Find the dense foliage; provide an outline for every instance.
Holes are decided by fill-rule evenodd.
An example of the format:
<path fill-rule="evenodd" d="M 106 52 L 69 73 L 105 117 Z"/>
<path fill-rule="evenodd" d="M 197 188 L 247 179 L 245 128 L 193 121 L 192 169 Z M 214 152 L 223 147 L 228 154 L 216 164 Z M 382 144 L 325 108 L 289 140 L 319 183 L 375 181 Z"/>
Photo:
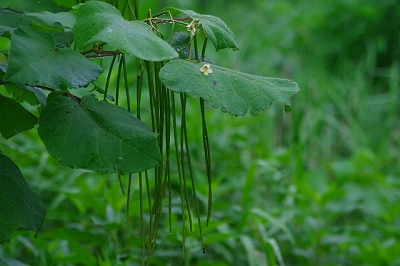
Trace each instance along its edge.
<path fill-rule="evenodd" d="M 376 1 L 246 1 L 204 1 L 188 4 L 184 8 L 220 16 L 235 31 L 239 52 L 233 53 L 208 51 L 208 57 L 219 64 L 257 75 L 273 75 L 297 80 L 302 90 L 292 101 L 293 110 L 288 116 L 279 105 L 257 116 L 233 117 L 209 108 L 206 114 L 213 163 L 213 213 L 209 226 L 203 228 L 206 255 L 202 253 L 197 227 L 193 225 L 193 233 L 182 235 L 179 182 L 174 180 L 171 186 L 176 195 L 172 199 L 172 234 L 167 230 L 159 230 L 159 242 L 150 264 L 157 265 L 285 265 L 399 265 L 400 189 L 400 172 L 399 111 L 400 77 L 398 24 L 400 20 L 395 0 Z M 100 261 L 104 265 L 137 263 L 141 254 L 139 206 L 139 185 L 133 181 L 129 224 L 126 223 L 126 203 L 115 177 L 61 167 L 45 150 L 36 133 L 31 130 L 1 142 L 1 150 L 17 163 L 30 186 L 42 196 L 47 210 L 46 221 L 36 240 L 30 232 L 15 232 L 10 243 L 0 248 L 0 259 L 9 266 L 18 261 L 31 265 L 72 264 L 94 264 Z M 208 192 L 206 168 L 203 164 L 201 115 L 197 108 L 198 101 L 189 98 L 186 113 L 188 121 L 195 121 L 187 128 L 192 144 L 192 160 L 195 166 L 197 196 L 205 213 Z M 157 1 L 146 1 L 142 16 L 148 8 L 157 9 Z M 186 237 L 186 256 L 182 259 L 181 240 Z M 33 11 L 38 7 L 29 2 L 30 6 L 17 8 Z M 161 224 L 169 225 L 167 209 Z M 180 6 L 172 0 L 168 5 Z M 117 82 L 116 76 L 109 82 Z M 18 156 L 23 150 L 25 157 Z M 55 1 L 63 4 L 69 1 Z"/>

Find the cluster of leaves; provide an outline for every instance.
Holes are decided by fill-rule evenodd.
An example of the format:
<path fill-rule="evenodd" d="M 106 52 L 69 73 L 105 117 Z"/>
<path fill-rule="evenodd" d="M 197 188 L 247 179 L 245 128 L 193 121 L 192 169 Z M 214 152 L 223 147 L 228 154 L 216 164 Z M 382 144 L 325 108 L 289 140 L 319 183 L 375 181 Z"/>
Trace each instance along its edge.
<path fill-rule="evenodd" d="M 185 108 L 186 96 L 200 98 L 200 105 L 204 114 L 204 100 L 214 107 L 237 116 L 250 112 L 255 115 L 275 102 L 285 103 L 285 110 L 290 111 L 289 98 L 299 90 L 297 84 L 292 81 L 274 78 L 261 77 L 238 72 L 211 64 L 212 74 L 206 76 L 199 70 L 204 65 L 206 45 L 209 38 L 216 50 L 228 48 L 237 49 L 233 34 L 223 21 L 216 17 L 198 14 L 190 10 L 168 9 L 143 21 L 127 21 L 115 7 L 99 1 L 92 1 L 74 6 L 71 12 L 53 13 L 25 13 L 6 8 L 0 8 L 0 36 L 11 39 L 10 48 L 3 52 L 7 63 L 0 66 L 0 85 L 6 92 L 0 95 L 0 133 L 6 139 L 33 128 L 37 123 L 39 135 L 51 155 L 67 166 L 103 172 L 115 172 L 119 175 L 139 173 L 155 167 L 156 183 L 160 185 L 156 190 L 152 211 L 156 217 L 161 211 L 161 199 L 168 184 L 165 180 L 169 179 L 170 132 L 174 134 L 176 149 L 182 155 L 177 157 L 179 173 L 184 175 L 186 159 L 190 161 L 185 125 Z M 45 210 L 38 196 L 30 190 L 17 166 L 5 154 L 0 154 L 0 243 L 7 241 L 14 230 L 21 228 L 38 232 L 44 220 Z M 126 108 L 118 107 L 118 94 L 116 104 L 110 102 L 111 97 L 108 93 L 108 83 L 116 57 L 120 59 L 118 76 L 123 75 L 128 103 Z M 129 55 L 138 59 L 141 65 L 136 81 L 137 103 L 136 116 L 132 115 L 127 78 L 126 59 Z M 142 81 L 144 77 L 143 68 L 146 69 L 152 119 L 152 129 L 141 120 L 141 99 Z M 157 25 L 170 22 L 184 28 L 184 43 L 173 43 L 182 32 L 171 34 L 171 44 L 163 40 Z M 95 83 L 104 69 L 92 58 L 102 58 L 108 56 L 113 57 L 104 90 Z M 181 139 L 177 138 L 174 92 L 180 94 L 182 115 Z M 196 38 L 197 30 L 186 33 L 186 26 L 193 22 L 205 34 L 201 57 L 198 51 Z M 203 135 L 206 161 L 209 168 L 209 150 L 204 117 Z M 26 102 L 34 106 L 40 106 L 38 118 L 17 101 Z M 103 100 L 98 100 L 94 94 L 88 93 L 90 86 L 102 94 Z M 155 237 L 157 229 L 149 232 L 150 242 Z M 185 17 L 172 18 L 181 12 Z M 187 203 L 187 191 L 182 193 L 182 202 L 185 194 Z M 149 221 L 156 227 L 158 221 Z M 176 143 L 181 143 L 180 150 Z"/>

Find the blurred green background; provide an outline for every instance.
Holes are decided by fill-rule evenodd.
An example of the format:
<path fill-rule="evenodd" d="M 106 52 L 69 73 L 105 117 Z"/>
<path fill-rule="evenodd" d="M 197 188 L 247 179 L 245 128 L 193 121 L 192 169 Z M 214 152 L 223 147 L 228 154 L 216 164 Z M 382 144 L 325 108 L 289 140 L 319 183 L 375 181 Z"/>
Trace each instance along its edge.
<path fill-rule="evenodd" d="M 150 264 L 157 265 L 400 265 L 400 46 L 400 0 L 325 0 L 211 1 L 166 0 L 162 1 L 141 1 L 142 19 L 150 7 L 155 14 L 167 5 L 221 17 L 235 33 L 240 50 L 235 52 L 226 50 L 216 53 L 210 46 L 206 54 L 218 65 L 253 74 L 294 79 L 302 90 L 293 97 L 291 114 L 285 114 L 283 106 L 277 105 L 257 116 L 236 117 L 208 108 L 207 113 L 213 164 L 214 209 L 210 226 L 204 229 L 206 254 L 202 254 L 197 227 L 187 235 L 185 255 L 182 259 L 182 230 L 178 192 L 173 199 L 173 232 L 169 234 L 166 214 L 159 232 L 158 246 Z M 0 247 L 0 265 L 141 265 L 142 248 L 140 236 L 138 183 L 134 181 L 129 223 L 127 222 L 125 196 L 121 193 L 117 177 L 63 167 L 48 155 L 35 129 L 0 142 L 2 151 L 18 164 L 27 182 L 43 197 L 48 213 L 43 229 L 36 240 L 31 232 L 15 232 L 10 243 Z M 190 135 L 195 160 L 198 196 L 202 206 L 206 204 L 207 184 L 201 151 L 201 122 L 197 112 L 189 109 Z M 28 11 L 59 11 L 77 2 L 57 0 L 23 1 L 0 0 L 0 5 Z M 179 184 L 176 180 L 172 182 L 176 190 Z"/>

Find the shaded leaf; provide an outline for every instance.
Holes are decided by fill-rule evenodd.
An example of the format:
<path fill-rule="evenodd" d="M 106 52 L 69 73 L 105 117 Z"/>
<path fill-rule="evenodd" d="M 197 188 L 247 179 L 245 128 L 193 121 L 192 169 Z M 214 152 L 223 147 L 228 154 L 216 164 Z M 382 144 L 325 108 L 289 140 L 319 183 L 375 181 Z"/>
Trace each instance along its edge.
<path fill-rule="evenodd" d="M 254 115 L 267 108 L 274 102 L 279 102 L 287 105 L 286 110 L 290 110 L 289 107 L 290 97 L 299 90 L 298 85 L 294 82 L 290 80 L 275 78 L 257 76 L 235 71 L 214 65 L 210 65 L 213 72 L 206 76 L 199 70 L 204 64 L 204 62 L 193 63 L 185 60 L 172 60 L 163 67 L 160 71 L 160 79 L 167 87 L 176 92 L 184 92 L 190 96 L 202 98 L 213 106 L 234 115 L 244 115 L 249 110 Z"/>
<path fill-rule="evenodd" d="M 12 96 L 12 98 L 21 103 L 22 102 L 26 102 L 34 106 L 39 104 L 43 106 L 47 103 L 46 102 L 47 97 L 41 89 L 34 87 L 21 85 L 9 84 L 6 83 L 1 85 L 5 87 L 5 88 L 8 93 Z M 0 81 L 4 79 L 3 78 L 7 68 L 3 65 L 0 65 Z"/>
<path fill-rule="evenodd" d="M 171 44 L 178 53 L 179 54 L 179 58 L 183 59 L 187 59 L 189 56 L 189 51 L 191 50 L 190 58 L 195 58 L 195 53 L 194 49 L 190 49 L 190 45 L 188 45 L 190 41 L 190 36 L 188 32 L 184 32 L 178 31 L 179 32 L 174 32 L 172 36 Z M 201 56 L 201 54 L 198 54 L 199 59 Z"/>
<path fill-rule="evenodd" d="M 40 106 L 45 106 L 47 97 L 43 90 L 36 87 L 19 85 L 9 84 L 5 84 L 2 86 L 4 86 L 6 90 L 12 97 L 14 99 L 18 102 L 23 103 L 21 102 L 26 102 L 33 106 L 42 105 Z"/>
<path fill-rule="evenodd" d="M 17 165 L 9 158 L 0 152 L 0 245 L 8 241 L 9 241 L 12 232 L 18 229 L 23 229 L 35 231 L 37 233 L 40 229 L 44 221 L 46 212 L 39 196 L 32 191 L 24 179 Z"/>
<path fill-rule="evenodd" d="M 0 7 L 0 36 L 3 36 L 10 37 L 10 32 L 14 31 L 19 25 L 19 23 L 24 13 L 20 11 L 17 11 L 13 9 Z"/>
<path fill-rule="evenodd" d="M 49 25 L 52 25 L 56 23 L 60 23 L 61 24 L 65 27 L 72 28 L 74 24 L 76 19 L 76 15 L 70 12 L 62 12 L 54 13 L 46 11 L 45 12 L 37 13 L 25 13 L 25 16 L 30 16 L 39 18 L 45 22 Z"/>
<path fill-rule="evenodd" d="M 31 27 L 27 25 L 23 25 L 16 30 L 12 35 L 12 39 L 9 57 L 9 62 L 6 74 L 4 78 L 5 81 L 21 85 L 43 86 L 53 88 L 57 90 L 65 90 L 70 87 L 74 88 L 83 86 L 96 79 L 102 71 L 101 67 L 87 59 L 80 54 L 68 48 L 59 48 L 60 44 L 58 40 L 49 33 Z"/>
<path fill-rule="evenodd" d="M 0 94 L 0 132 L 3 137 L 7 139 L 19 133 L 30 129 L 34 127 L 37 122 L 37 117 L 28 111 L 20 104 L 18 102 L 11 98 L 6 97 Z"/>
<path fill-rule="evenodd" d="M 173 33 L 172 38 L 171 44 L 178 53 L 179 54 L 179 58 L 184 59 L 188 58 L 190 49 L 190 46 L 188 45 L 190 41 L 190 36 L 188 33 L 179 31 Z M 195 58 L 194 49 L 192 49 L 190 58 Z"/>
<path fill-rule="evenodd" d="M 209 39 L 210 39 L 214 46 L 217 51 L 223 49 L 227 48 L 231 48 L 234 50 L 239 50 L 233 33 L 231 29 L 227 26 L 225 22 L 219 18 L 214 16 L 208 15 L 199 14 L 191 10 L 185 10 L 173 8 L 166 8 L 165 10 L 175 13 L 178 11 L 190 17 L 194 20 L 199 21 L 199 25 L 201 25 Z"/>
<path fill-rule="evenodd" d="M 68 28 L 63 28 L 65 27 L 61 24 L 57 22 L 51 25 L 45 24 L 44 22 L 40 21 L 36 21 L 34 20 L 38 18 L 28 17 L 26 18 L 32 19 L 30 25 L 28 26 L 33 26 L 31 27 L 39 30 L 50 34 L 54 40 L 56 49 L 64 47 L 70 47 L 72 42 L 73 42 L 72 29 Z"/>
<path fill-rule="evenodd" d="M 39 134 L 51 155 L 60 160 L 63 164 L 74 167 L 105 172 L 111 172 L 118 170 L 124 173 L 143 171 L 159 164 L 161 159 L 157 145 L 157 134 L 151 131 L 146 125 L 124 109 L 104 101 L 99 101 L 92 95 L 84 96 L 80 103 L 52 92 L 48 99 L 47 105 L 43 110 L 39 119 Z"/>
<path fill-rule="evenodd" d="M 74 38 L 78 47 L 82 50 L 88 45 L 100 42 L 105 42 L 113 49 L 119 50 L 125 53 L 134 55 L 140 58 L 151 61 L 160 61 L 177 58 L 178 54 L 167 42 L 156 36 L 147 24 L 140 21 L 126 21 L 118 10 L 112 6 L 106 3 L 98 1 L 91 1 L 76 6 L 75 8 L 78 9 L 76 22 L 73 28 Z"/>
<path fill-rule="evenodd" d="M 58 6 L 63 7 L 70 9 L 71 8 L 75 5 L 76 5 L 77 1 L 75 0 L 52 0 L 52 2 L 53 2 L 58 5 Z"/>

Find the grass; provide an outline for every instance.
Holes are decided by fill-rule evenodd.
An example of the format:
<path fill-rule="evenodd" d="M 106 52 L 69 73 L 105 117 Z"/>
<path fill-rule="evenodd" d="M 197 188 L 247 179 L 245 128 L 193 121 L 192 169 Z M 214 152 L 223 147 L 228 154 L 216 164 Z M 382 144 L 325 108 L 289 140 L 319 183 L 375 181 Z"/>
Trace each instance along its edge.
<path fill-rule="evenodd" d="M 221 16 L 236 34 L 241 50 L 229 56 L 227 50 L 217 54 L 209 53 L 218 64 L 254 74 L 287 77 L 299 83 L 301 90 L 292 100 L 292 113 L 284 114 L 283 106 L 274 105 L 267 111 L 258 116 L 235 117 L 207 107 L 207 117 L 212 151 L 214 208 L 210 227 L 203 227 L 207 254 L 202 254 L 196 222 L 192 233 L 184 231 L 187 235 L 185 258 L 182 258 L 181 242 L 183 235 L 179 202 L 178 181 L 173 180 L 172 234 L 168 231 L 167 208 L 160 229 L 157 249 L 151 261 L 152 265 L 310 265 L 398 265 L 400 213 L 400 163 L 399 118 L 400 67 L 396 60 L 384 67 L 377 67 L 379 52 L 369 45 L 362 58 L 355 61 L 350 55 L 344 56 L 333 65 L 325 62 L 321 55 L 324 50 L 309 53 L 324 44 L 307 41 L 309 37 L 315 40 L 307 22 L 297 9 L 284 2 L 274 1 L 264 4 L 253 1 L 251 6 L 258 9 L 239 24 L 234 21 L 243 14 L 243 7 L 234 1 Z M 126 265 L 138 265 L 142 253 L 140 237 L 138 183 L 134 182 L 129 223 L 126 219 L 126 205 L 116 176 L 73 170 L 61 166 L 48 156 L 34 130 L 1 142 L 2 151 L 19 165 L 27 181 L 43 198 L 48 211 L 46 223 L 36 240 L 31 232 L 16 232 L 10 243 L 0 247 L 0 262 L 10 266 L 17 260 L 28 265 L 73 265 L 77 264 Z M 201 129 L 197 100 L 190 100 L 188 112 L 189 132 L 196 168 L 196 186 L 201 209 L 205 209 L 207 196 L 206 177 L 201 148 Z M 221 4 L 214 1 L 210 7 L 219 10 Z M 271 14 L 266 26 L 266 14 Z"/>

